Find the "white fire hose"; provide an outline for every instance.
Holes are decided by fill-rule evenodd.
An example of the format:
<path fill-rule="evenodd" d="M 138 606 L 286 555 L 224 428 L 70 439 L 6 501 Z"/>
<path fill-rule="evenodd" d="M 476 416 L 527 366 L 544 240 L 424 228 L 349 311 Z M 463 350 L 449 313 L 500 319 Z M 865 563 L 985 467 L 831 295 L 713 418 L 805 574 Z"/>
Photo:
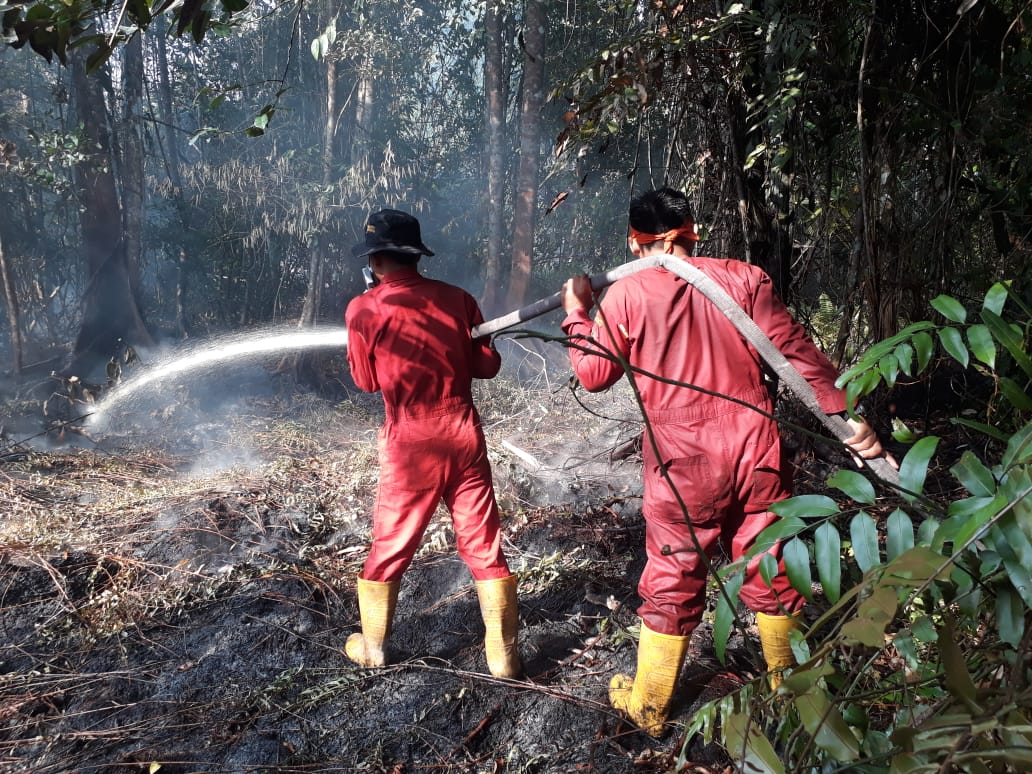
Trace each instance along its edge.
<path fill-rule="evenodd" d="M 788 388 L 837 439 L 843 442 L 854 434 L 843 417 L 826 415 L 823 411 L 811 386 L 729 294 L 703 272 L 685 261 L 669 255 L 662 255 L 634 260 L 603 273 L 591 276 L 590 280 L 593 290 L 598 291 L 625 277 L 646 269 L 661 267 L 677 275 L 692 285 L 713 303 L 732 323 Z M 522 308 L 483 323 L 472 329 L 473 338 L 478 338 L 498 332 L 562 307 L 561 293 L 556 293 Z M 887 483 L 899 485 L 899 473 L 884 457 L 862 461 L 874 474 Z"/>

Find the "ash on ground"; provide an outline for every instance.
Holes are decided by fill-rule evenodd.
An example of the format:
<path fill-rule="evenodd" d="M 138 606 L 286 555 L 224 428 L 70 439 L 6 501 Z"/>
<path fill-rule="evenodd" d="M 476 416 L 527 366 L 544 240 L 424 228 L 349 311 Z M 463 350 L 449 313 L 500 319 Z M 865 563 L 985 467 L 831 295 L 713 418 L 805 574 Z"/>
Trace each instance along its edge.
<path fill-rule="evenodd" d="M 644 561 L 638 425 L 631 396 L 618 390 L 594 397 L 572 389 L 565 374 L 540 373 L 533 381 L 501 378 L 478 385 L 477 394 L 502 505 L 506 553 L 519 579 L 520 643 L 527 679 L 499 681 L 488 674 L 482 648 L 483 627 L 471 576 L 456 556 L 448 514 L 439 511 L 403 583 L 391 638 L 391 666 L 364 670 L 343 657 L 343 642 L 360 627 L 354 582 L 367 550 L 377 474 L 375 436 L 381 417 L 378 398 L 349 392 L 330 401 L 280 389 L 249 398 L 246 408 L 200 429 L 175 423 L 125 447 L 30 452 L 2 463 L 0 488 L 9 508 L 0 531 L 0 767 L 10 772 L 583 772 L 674 771 L 683 746 L 682 729 L 693 708 L 757 677 L 755 644 L 734 639 L 727 664 L 718 663 L 705 625 L 694 640 L 667 736 L 656 740 L 623 725 L 607 703 L 607 685 L 616 672 L 635 672 L 637 581 Z M 719 749 L 695 739 L 685 749 L 682 771 L 723 771 L 728 762 Z M 202 464 L 213 436 L 226 451 L 225 464 Z"/>

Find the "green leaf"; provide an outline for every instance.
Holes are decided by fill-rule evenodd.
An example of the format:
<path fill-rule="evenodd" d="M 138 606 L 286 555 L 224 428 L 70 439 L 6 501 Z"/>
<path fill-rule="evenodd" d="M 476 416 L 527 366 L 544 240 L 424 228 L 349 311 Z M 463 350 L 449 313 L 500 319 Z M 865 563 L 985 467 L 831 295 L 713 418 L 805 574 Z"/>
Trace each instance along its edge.
<path fill-rule="evenodd" d="M 997 487 L 997 483 L 991 472 L 985 466 L 971 451 L 964 451 L 959 461 L 950 470 L 972 495 L 978 497 L 994 497 Z"/>
<path fill-rule="evenodd" d="M 914 355 L 914 347 L 910 344 L 905 342 L 898 345 L 894 351 L 894 355 L 901 371 L 908 376 L 912 376 L 912 367 Z"/>
<path fill-rule="evenodd" d="M 897 377 L 900 369 L 900 365 L 894 354 L 890 353 L 882 358 L 879 362 L 879 370 L 887 386 L 894 386 Z"/>
<path fill-rule="evenodd" d="M 891 562 L 908 550 L 914 547 L 915 543 L 913 524 L 909 514 L 897 508 L 888 518 L 886 522 L 886 560 Z"/>
<path fill-rule="evenodd" d="M 785 770 L 770 742 L 761 732 L 756 723 L 746 713 L 735 713 L 724 718 L 723 731 L 724 745 L 732 759 L 739 761 L 741 770 L 754 774 L 784 774 Z"/>
<path fill-rule="evenodd" d="M 934 350 L 934 342 L 930 334 L 923 332 L 916 333 L 912 340 L 917 356 L 917 369 L 918 373 L 923 371 L 931 360 Z"/>
<path fill-rule="evenodd" d="M 969 363 L 969 353 L 960 333 L 956 328 L 950 327 L 946 327 L 939 330 L 938 334 L 941 342 L 945 350 L 949 354 L 959 363 L 966 368 Z"/>
<path fill-rule="evenodd" d="M 839 513 L 839 508 L 836 502 L 829 497 L 822 495 L 799 495 L 773 504 L 769 507 L 771 511 L 784 518 L 791 517 L 808 518 L 830 516 Z"/>
<path fill-rule="evenodd" d="M 920 436 L 916 433 L 901 420 L 894 417 L 892 419 L 892 429 L 891 436 L 898 442 L 906 444 L 914 444 Z"/>
<path fill-rule="evenodd" d="M 950 419 L 950 423 L 968 427 L 995 439 L 1005 442 L 1010 438 L 1009 434 L 987 424 L 966 419 L 954 417 Z"/>
<path fill-rule="evenodd" d="M 761 556 L 758 569 L 761 577 L 765 583 L 769 588 L 773 587 L 773 580 L 777 577 L 779 569 L 777 560 L 773 554 L 766 553 Z"/>
<path fill-rule="evenodd" d="M 1015 362 L 1024 372 L 1027 376 L 1032 377 L 1032 361 L 1025 350 L 1022 335 L 1016 331 L 999 316 L 990 310 L 982 309 L 981 318 L 997 341 L 1004 345 L 1013 358 Z"/>
<path fill-rule="evenodd" d="M 988 329 L 985 325 L 973 325 L 967 329 L 967 336 L 971 352 L 978 360 L 986 364 L 991 368 L 995 368 L 996 345 Z"/>
<path fill-rule="evenodd" d="M 942 680 L 943 684 L 949 692 L 971 710 L 981 711 L 975 701 L 977 692 L 976 687 L 968 670 L 967 663 L 956 639 L 952 618 L 947 614 L 944 618 L 937 642 L 942 666 Z"/>
<path fill-rule="evenodd" d="M 787 576 L 792 587 L 809 601 L 812 597 L 812 579 L 809 554 L 806 544 L 798 538 L 794 538 L 785 544 L 783 551 L 783 559 Z"/>
<path fill-rule="evenodd" d="M 1028 607 L 1032 607 L 1032 546 L 1018 525 L 1013 512 L 1003 516 L 997 523 L 996 528 L 988 531 L 987 536 L 992 539 L 994 545 L 1002 560 L 1010 582 Z"/>
<path fill-rule="evenodd" d="M 949 320 L 956 323 L 964 323 L 966 319 L 967 313 L 963 305 L 955 299 L 949 296 L 944 295 L 940 295 L 930 301 L 931 306 L 938 311 Z"/>
<path fill-rule="evenodd" d="M 722 581 L 726 593 L 718 593 L 714 622 L 714 645 L 719 661 L 724 664 L 726 647 L 735 618 L 735 610 L 744 578 L 744 573 L 740 571 L 733 573 Z M 731 603 L 727 602 L 730 597 Z"/>
<path fill-rule="evenodd" d="M 1005 470 L 1017 465 L 1024 464 L 1032 460 L 1032 422 L 1029 422 L 1017 431 L 1010 439 L 1001 460 L 1001 464 Z"/>
<path fill-rule="evenodd" d="M 881 564 L 878 546 L 878 538 L 876 524 L 873 518 L 864 511 L 860 511 L 852 519 L 850 525 L 850 535 L 855 559 L 862 573 L 866 573 L 872 568 Z"/>
<path fill-rule="evenodd" d="M 746 559 L 768 551 L 779 542 L 791 537 L 806 529 L 807 525 L 803 520 L 796 516 L 789 516 L 781 518 L 762 531 L 746 554 Z"/>
<path fill-rule="evenodd" d="M 1002 587 L 996 590 L 995 610 L 997 623 L 1001 640 L 1016 648 L 1020 645 L 1024 634 L 1024 607 L 1018 594 L 1012 588 Z"/>
<path fill-rule="evenodd" d="M 794 702 L 803 725 L 819 747 L 826 752 L 837 762 L 857 760 L 859 752 L 859 743 L 840 713 L 823 690 L 817 688 L 795 698 Z"/>
<path fill-rule="evenodd" d="M 842 558 L 841 553 L 841 538 L 835 526 L 829 522 L 824 522 L 815 530 L 814 537 L 815 562 L 817 567 L 818 577 L 826 597 L 832 603 L 837 602 L 840 597 Z"/>
<path fill-rule="evenodd" d="M 877 498 L 873 485 L 862 475 L 855 471 L 840 469 L 827 478 L 828 485 L 841 491 L 858 502 L 866 504 L 873 504 Z"/>
<path fill-rule="evenodd" d="M 920 495 L 923 491 L 928 465 L 935 452 L 939 439 L 935 436 L 928 436 L 916 442 L 907 453 L 900 465 L 900 485 L 906 491 L 902 494 L 907 501 L 912 502 L 916 499 L 915 495 Z"/>
<path fill-rule="evenodd" d="M 1000 391 L 1009 402 L 1017 409 L 1021 411 L 1027 411 L 1032 410 L 1032 397 L 1012 379 L 1008 377 L 1001 377 L 998 381 Z"/>
<path fill-rule="evenodd" d="M 988 309 L 997 315 L 1001 315 L 1009 292 L 1007 285 L 998 281 L 988 291 L 983 302 L 983 309 Z"/>

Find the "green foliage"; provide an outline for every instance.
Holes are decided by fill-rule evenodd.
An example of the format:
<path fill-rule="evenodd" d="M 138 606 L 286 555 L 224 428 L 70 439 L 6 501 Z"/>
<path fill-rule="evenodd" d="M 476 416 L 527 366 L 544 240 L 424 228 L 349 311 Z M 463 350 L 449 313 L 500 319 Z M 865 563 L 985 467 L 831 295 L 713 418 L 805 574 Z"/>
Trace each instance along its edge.
<path fill-rule="evenodd" d="M 953 297 L 938 296 L 931 305 L 945 320 L 920 322 L 871 348 L 842 380 L 860 396 L 904 373 L 919 378 L 936 359 L 936 338 L 946 356 L 994 381 L 1009 380 L 1011 394 L 998 390 L 986 410 L 986 423 L 955 423 L 984 436 L 981 454 L 968 447 L 948 469 L 956 484 L 928 486 L 929 478 L 946 476 L 936 459 L 941 440 L 932 434 L 916 439 L 900 463 L 900 489 L 880 494 L 862 473 L 839 469 L 826 482 L 844 498 L 804 494 L 774 505 L 782 519 L 759 536 L 752 557 L 782 540 L 785 571 L 793 586 L 820 606 L 820 616 L 793 647 L 800 665 L 788 672 L 777 693 L 754 697 L 755 687 L 702 707 L 686 729 L 716 736 L 744 769 L 763 771 L 969 772 L 1026 771 L 1032 758 L 1032 672 L 1027 659 L 1032 603 L 1032 420 L 1028 408 L 1032 371 L 1028 369 L 1031 310 L 1009 292 L 1009 283 L 996 283 L 973 313 Z M 820 582 L 821 594 L 810 595 L 813 576 Z M 728 627 L 714 627 L 717 639 L 727 637 Z M 889 357 L 899 368 L 885 367 Z"/>

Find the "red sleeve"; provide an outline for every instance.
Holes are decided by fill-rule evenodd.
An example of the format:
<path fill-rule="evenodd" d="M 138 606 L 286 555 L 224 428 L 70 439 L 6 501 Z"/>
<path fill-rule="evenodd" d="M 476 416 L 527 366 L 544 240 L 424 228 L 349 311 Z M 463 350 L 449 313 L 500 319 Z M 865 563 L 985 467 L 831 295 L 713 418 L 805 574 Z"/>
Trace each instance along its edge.
<path fill-rule="evenodd" d="M 835 414 L 846 410 L 845 391 L 836 388 L 834 384 L 839 374 L 827 356 L 817 348 L 800 324 L 796 322 L 775 292 L 770 278 L 765 274 L 755 288 L 752 317 L 776 347 L 810 384 L 823 411 L 827 414 Z"/>
<path fill-rule="evenodd" d="M 612 349 L 627 359 L 630 352 L 630 345 L 626 338 L 617 335 L 614 340 L 609 331 L 619 331 L 622 320 L 615 304 L 604 304 L 600 307 L 599 320 L 605 319 L 605 324 L 593 323 L 583 308 L 573 311 L 563 321 L 562 328 L 575 345 L 568 348 L 572 367 L 581 384 L 590 392 L 598 392 L 606 389 L 616 383 L 624 373 L 624 368 L 613 356 L 602 354 L 605 350 L 598 343 L 610 342 Z M 613 297 L 612 288 L 607 301 Z"/>
<path fill-rule="evenodd" d="M 381 389 L 377 378 L 374 359 L 368 343 L 362 332 L 361 322 L 363 317 L 369 315 L 367 311 L 358 309 L 350 303 L 345 314 L 345 320 L 348 334 L 347 357 L 353 380 L 359 389 L 369 392 L 376 392 Z"/>
<path fill-rule="evenodd" d="M 501 365 L 501 356 L 491 343 L 490 337 L 485 336 L 472 341 L 471 375 L 475 378 L 482 379 L 492 379 L 499 373 Z M 472 296 L 468 296 L 468 302 L 471 306 L 471 320 L 470 329 L 484 322 L 482 313 Z"/>

